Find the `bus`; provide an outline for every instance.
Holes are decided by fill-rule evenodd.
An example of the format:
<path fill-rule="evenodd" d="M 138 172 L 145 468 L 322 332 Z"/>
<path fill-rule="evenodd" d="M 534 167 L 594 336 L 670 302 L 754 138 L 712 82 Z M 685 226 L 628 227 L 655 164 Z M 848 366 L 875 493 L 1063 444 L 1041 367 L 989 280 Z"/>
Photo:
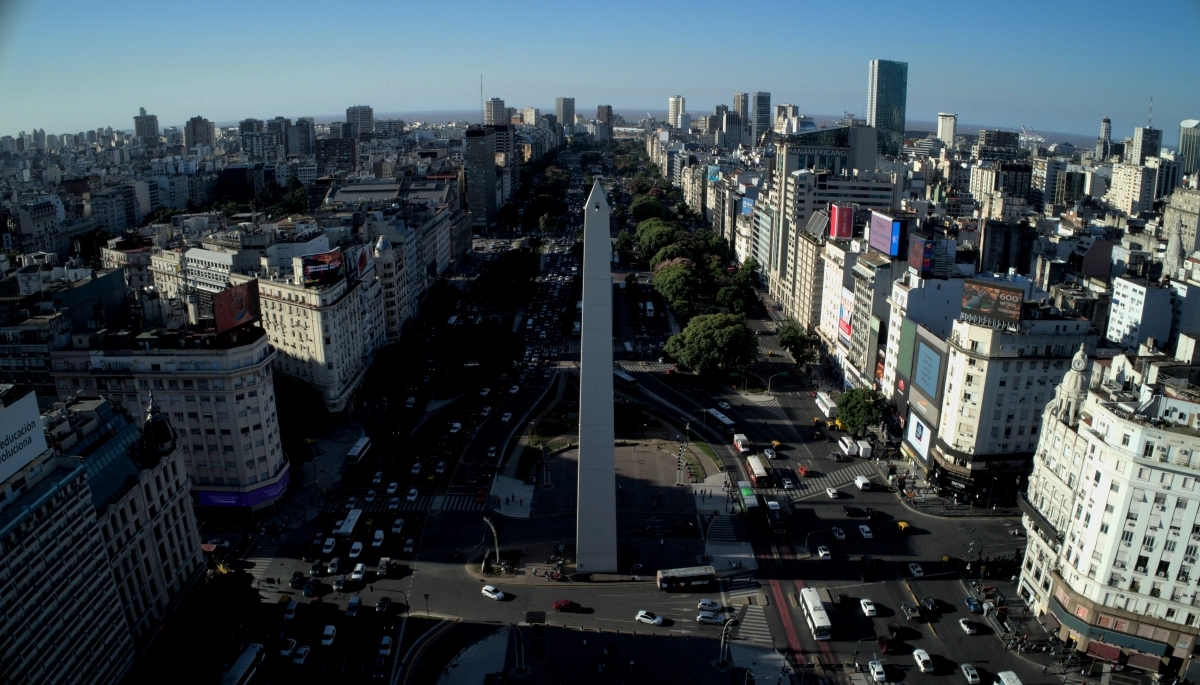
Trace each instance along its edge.
<path fill-rule="evenodd" d="M 752 488 L 752 484 L 748 481 L 739 481 L 737 485 L 739 497 L 743 512 L 749 516 L 756 516 L 761 510 L 758 500 Z"/>
<path fill-rule="evenodd" d="M 817 590 L 813 588 L 803 588 L 800 592 L 800 606 L 815 640 L 830 640 L 832 628 L 828 613 Z"/>
<path fill-rule="evenodd" d="M 251 682 L 259 666 L 263 662 L 264 650 L 263 644 L 252 643 L 246 649 L 227 673 L 221 682 L 222 685 L 245 685 Z"/>
<path fill-rule="evenodd" d="M 758 455 L 752 455 L 746 458 L 747 470 L 752 486 L 758 488 L 769 487 L 771 485 L 768 474 L 761 460 Z"/>
<path fill-rule="evenodd" d="M 744 454 L 750 452 L 752 445 L 746 435 L 738 433 L 733 435 L 733 443 L 738 452 Z"/>
<path fill-rule="evenodd" d="M 645 305 L 645 313 L 647 317 L 654 317 L 654 307 L 652 302 L 647 301 Z"/>
<path fill-rule="evenodd" d="M 344 520 L 341 527 L 334 531 L 334 534 L 341 537 L 352 538 L 356 526 L 361 516 L 363 510 L 356 508 L 350 511 Z"/>
<path fill-rule="evenodd" d="M 783 535 L 787 533 L 787 512 L 786 505 L 773 498 L 765 498 L 764 500 L 766 507 L 766 521 L 770 529 L 774 534 Z"/>
<path fill-rule="evenodd" d="M 614 384 L 617 389 L 628 391 L 636 388 L 638 384 L 636 380 L 630 375 L 619 370 L 613 370 Z"/>
<path fill-rule="evenodd" d="M 837 417 L 837 405 L 835 400 L 830 397 L 826 392 L 818 392 L 816 395 L 816 405 L 821 412 L 829 419 L 833 419 Z"/>
<path fill-rule="evenodd" d="M 717 581 L 715 569 L 711 566 L 700 566 L 683 568 L 659 570 L 656 574 L 656 581 L 659 588 L 665 591 L 686 591 L 702 589 L 717 589 Z"/>
<path fill-rule="evenodd" d="M 371 442 L 369 438 L 363 437 L 358 440 L 351 448 L 347 454 L 346 461 L 347 465 L 354 465 L 360 463 L 371 447 Z"/>
<path fill-rule="evenodd" d="M 716 426 L 725 432 L 726 435 L 731 435 L 736 431 L 735 424 L 728 417 L 715 409 L 708 409 L 707 412 L 708 416 L 714 419 Z"/>

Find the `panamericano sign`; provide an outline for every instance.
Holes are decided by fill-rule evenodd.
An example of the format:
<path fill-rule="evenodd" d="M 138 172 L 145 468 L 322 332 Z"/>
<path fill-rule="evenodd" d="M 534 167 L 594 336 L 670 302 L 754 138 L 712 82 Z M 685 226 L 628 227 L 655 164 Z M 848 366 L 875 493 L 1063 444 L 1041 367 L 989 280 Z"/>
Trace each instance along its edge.
<path fill-rule="evenodd" d="M 35 394 L 30 392 L 22 399 L 0 411 L 0 482 L 6 481 L 47 449 L 47 445 L 42 427 Z"/>

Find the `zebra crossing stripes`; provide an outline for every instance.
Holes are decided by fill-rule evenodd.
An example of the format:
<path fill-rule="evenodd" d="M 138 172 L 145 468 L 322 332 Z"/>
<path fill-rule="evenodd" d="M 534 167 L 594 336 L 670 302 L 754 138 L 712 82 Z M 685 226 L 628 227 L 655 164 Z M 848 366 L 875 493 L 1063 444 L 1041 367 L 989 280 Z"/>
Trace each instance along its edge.
<path fill-rule="evenodd" d="M 476 496 L 472 495 L 447 495 L 442 504 L 442 510 L 463 511 L 473 511 L 485 509 L 485 504 L 476 501 Z"/>
<path fill-rule="evenodd" d="M 356 504 L 356 508 L 362 509 L 365 514 L 377 514 L 401 511 L 421 511 L 430 509 L 434 499 L 434 495 L 419 495 L 415 501 L 409 502 L 406 497 L 401 496 L 400 501 L 396 509 L 389 509 L 388 502 L 392 497 L 382 496 L 377 496 L 373 502 L 365 502 L 360 498 Z M 456 511 L 483 510 L 486 505 L 476 502 L 475 495 L 446 495 L 440 509 Z M 336 513 L 348 511 L 347 504 L 348 498 L 340 498 L 327 503 L 324 508 L 324 513 Z"/>
<path fill-rule="evenodd" d="M 243 559 L 243 565 L 256 580 L 260 581 L 264 578 L 268 567 L 280 550 L 280 546 L 278 542 L 265 539 L 261 540 L 254 546 L 249 555 Z"/>
<path fill-rule="evenodd" d="M 824 497 L 826 488 L 836 488 L 852 481 L 860 475 L 870 477 L 878 473 L 872 462 L 863 460 L 853 465 L 815 478 L 800 478 L 795 490 L 778 492 L 783 493 L 792 493 L 789 498 L 793 501 L 808 499 L 819 495 Z"/>
<path fill-rule="evenodd" d="M 735 639 L 769 645 L 773 645 L 770 628 L 766 617 L 765 608 L 756 604 L 748 604 L 739 611 L 738 623 L 734 635 Z M 757 596 L 760 591 L 759 583 L 751 578 L 743 578 L 725 582 L 723 591 L 728 605 L 732 607 L 738 606 L 748 598 Z"/>
<path fill-rule="evenodd" d="M 674 364 L 655 362 L 618 362 L 618 364 L 624 371 L 657 372 L 662 372 L 676 367 Z"/>
<path fill-rule="evenodd" d="M 708 542 L 713 543 L 736 543 L 737 539 L 730 516 L 717 516 L 710 524 L 708 530 Z"/>

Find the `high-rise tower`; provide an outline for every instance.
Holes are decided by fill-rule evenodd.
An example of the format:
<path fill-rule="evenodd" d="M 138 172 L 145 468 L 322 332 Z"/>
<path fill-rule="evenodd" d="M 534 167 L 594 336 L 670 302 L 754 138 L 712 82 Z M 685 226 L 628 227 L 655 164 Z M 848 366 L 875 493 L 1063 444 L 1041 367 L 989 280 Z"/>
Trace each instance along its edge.
<path fill-rule="evenodd" d="M 871 60 L 869 68 L 868 109 L 868 125 L 876 128 L 879 139 L 879 154 L 896 156 L 900 154 L 903 146 L 906 116 L 907 78 L 908 64 L 904 62 L 884 60 Z"/>
<path fill-rule="evenodd" d="M 668 124 L 672 127 L 677 128 L 681 128 L 682 122 L 682 115 L 686 112 L 685 103 L 685 98 L 680 95 L 674 95 L 669 98 L 668 109 Z"/>
<path fill-rule="evenodd" d="M 939 112 L 938 116 L 937 133 L 937 138 L 951 148 L 954 144 L 954 140 L 956 133 L 956 120 L 957 116 L 953 113 Z"/>
<path fill-rule="evenodd" d="M 762 136 L 773 128 L 773 113 L 771 109 L 771 93 L 759 91 L 752 94 L 751 105 L 753 109 L 750 122 L 752 127 L 753 144 L 757 145 L 761 142 Z"/>
<path fill-rule="evenodd" d="M 504 100 L 493 97 L 485 103 L 484 116 L 484 125 L 510 124 L 510 118 L 508 115 Z"/>
<path fill-rule="evenodd" d="M 1200 170 L 1200 119 L 1187 119 L 1180 122 L 1179 147 L 1179 160 L 1181 165 L 1180 174 L 1193 174 Z"/>
<path fill-rule="evenodd" d="M 555 112 L 559 123 L 566 129 L 573 129 L 575 122 L 575 99 L 572 97 L 560 97 L 556 99 L 556 108 Z"/>

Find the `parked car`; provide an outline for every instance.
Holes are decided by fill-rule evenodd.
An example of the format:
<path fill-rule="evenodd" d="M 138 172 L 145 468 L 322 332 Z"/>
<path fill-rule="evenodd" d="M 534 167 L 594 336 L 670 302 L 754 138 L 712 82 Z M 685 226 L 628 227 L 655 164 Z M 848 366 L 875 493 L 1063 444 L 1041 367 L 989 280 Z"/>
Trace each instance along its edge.
<path fill-rule="evenodd" d="M 399 487 L 397 482 L 392 482 L 387 485 L 386 493 L 389 495 L 395 495 Z"/>
<path fill-rule="evenodd" d="M 397 497 L 393 497 L 389 499 L 387 506 L 388 510 L 397 510 L 400 504 L 400 499 Z"/>
<path fill-rule="evenodd" d="M 405 542 L 403 549 L 404 553 L 412 553 L 414 549 L 414 538 L 408 538 Z"/>
<path fill-rule="evenodd" d="M 375 609 L 377 613 L 386 613 L 390 606 L 391 601 L 390 597 L 384 596 L 379 599 L 376 604 Z"/>
<path fill-rule="evenodd" d="M 352 545 L 349 555 L 349 558 L 353 559 L 357 558 L 361 555 L 364 548 L 362 542 L 356 541 Z"/>
<path fill-rule="evenodd" d="M 381 639 L 379 650 L 379 654 L 383 656 L 390 656 L 392 650 L 393 638 L 389 635 L 383 635 Z"/>
<path fill-rule="evenodd" d="M 817 555 L 819 559 L 824 560 L 831 560 L 831 552 L 829 548 L 825 546 L 819 546 L 817 549 Z"/>
<path fill-rule="evenodd" d="M 923 577 L 923 571 L 920 565 L 916 563 L 910 563 L 908 566 L 909 570 L 913 577 Z"/>
<path fill-rule="evenodd" d="M 336 638 L 336 627 L 331 624 L 325 626 L 323 633 L 322 642 L 322 646 L 331 646 Z"/>
<path fill-rule="evenodd" d="M 297 647 L 297 640 L 288 638 L 283 644 L 280 651 L 281 656 L 286 658 L 292 656 Z"/>
<path fill-rule="evenodd" d="M 836 540 L 846 540 L 846 535 L 843 529 L 839 527 L 833 527 L 831 530 Z"/>
<path fill-rule="evenodd" d="M 357 563 L 354 567 L 349 578 L 353 581 L 360 582 L 364 580 L 366 572 L 366 565 L 363 563 Z"/>
<path fill-rule="evenodd" d="M 373 535 L 372 546 L 375 547 L 382 547 L 384 540 L 384 532 L 381 530 L 376 530 Z"/>
<path fill-rule="evenodd" d="M 359 595 L 355 595 L 348 602 L 346 614 L 349 617 L 355 617 L 360 610 L 362 605 L 362 600 Z"/>
<path fill-rule="evenodd" d="M 311 651 L 309 646 L 305 645 L 297 649 L 292 660 L 295 665 L 303 665 L 305 662 L 307 657 Z"/>
<path fill-rule="evenodd" d="M 864 525 L 859 525 L 859 531 L 861 535 L 864 539 L 873 539 L 873 534 L 871 530 L 868 526 Z"/>
<path fill-rule="evenodd" d="M 963 598 L 966 608 L 972 613 L 978 614 L 982 613 L 982 606 L 980 602 L 973 597 L 967 596 Z"/>

